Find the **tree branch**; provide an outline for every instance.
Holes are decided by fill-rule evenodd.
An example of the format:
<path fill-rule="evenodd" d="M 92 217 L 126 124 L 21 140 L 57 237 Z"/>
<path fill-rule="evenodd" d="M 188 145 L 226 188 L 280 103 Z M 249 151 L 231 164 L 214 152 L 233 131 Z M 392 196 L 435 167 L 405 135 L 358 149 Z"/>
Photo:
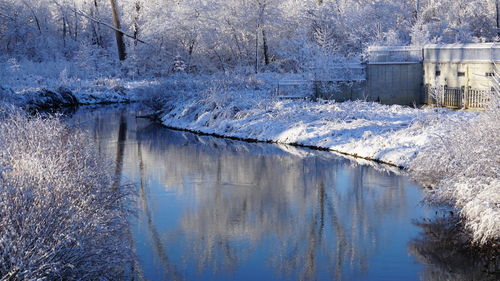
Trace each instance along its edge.
<path fill-rule="evenodd" d="M 152 45 L 140 39 L 134 37 L 134 36 L 127 33 L 122 30 L 116 28 L 110 24 L 100 21 L 100 20 L 93 17 L 84 13 L 85 12 L 80 11 L 75 8 L 67 7 L 67 8 L 71 10 L 77 14 L 86 18 L 99 24 L 107 27 L 113 30 L 122 34 L 127 37 L 131 38 L 138 41 L 139 42 L 148 45 Z M 62 5 L 58 3 L 58 2 L 54 0 L 53 2 L 60 7 L 62 7 Z"/>

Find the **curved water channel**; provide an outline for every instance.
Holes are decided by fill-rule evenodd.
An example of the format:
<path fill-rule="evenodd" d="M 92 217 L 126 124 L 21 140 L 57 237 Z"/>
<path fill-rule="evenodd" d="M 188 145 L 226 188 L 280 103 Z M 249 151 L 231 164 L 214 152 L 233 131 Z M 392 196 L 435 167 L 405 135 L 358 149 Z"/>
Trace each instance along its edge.
<path fill-rule="evenodd" d="M 435 218 L 436 211 L 420 204 L 423 192 L 419 186 L 408 178 L 326 152 L 270 144 L 250 143 L 198 135 L 166 129 L 145 119 L 136 119 L 142 112 L 135 106 L 109 106 L 81 109 L 67 117 L 68 123 L 88 131 L 96 141 L 99 149 L 116 161 L 114 172 L 122 177 L 122 183 L 134 183 L 138 190 L 138 216 L 131 219 L 131 227 L 139 261 L 137 279 L 154 280 L 440 280 L 455 271 L 451 277 L 468 278 L 475 273 L 465 267 L 449 265 L 445 257 L 442 266 L 434 257 L 452 252 L 430 234 L 442 231 L 442 220 Z"/>

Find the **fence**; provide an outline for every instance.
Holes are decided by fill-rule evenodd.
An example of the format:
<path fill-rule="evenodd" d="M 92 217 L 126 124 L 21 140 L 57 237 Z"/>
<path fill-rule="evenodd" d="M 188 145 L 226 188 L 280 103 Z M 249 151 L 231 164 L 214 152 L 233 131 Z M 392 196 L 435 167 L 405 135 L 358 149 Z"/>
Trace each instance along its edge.
<path fill-rule="evenodd" d="M 475 90 L 469 89 L 465 94 L 465 107 L 468 108 L 484 108 L 486 103 L 489 102 L 489 96 L 491 93 L 491 91 L 483 90 Z"/>
<path fill-rule="evenodd" d="M 473 109 L 484 108 L 486 103 L 489 101 L 489 96 L 491 95 L 491 91 L 487 90 L 478 90 L 464 87 L 460 88 L 452 88 L 444 86 L 433 86 L 426 84 L 425 91 L 427 104 L 432 105 L 456 108 L 469 108 Z"/>
<path fill-rule="evenodd" d="M 300 99 L 312 97 L 314 92 L 313 87 L 313 81 L 303 80 L 283 80 L 279 81 L 275 90 L 276 95 L 281 98 L 294 99 Z"/>

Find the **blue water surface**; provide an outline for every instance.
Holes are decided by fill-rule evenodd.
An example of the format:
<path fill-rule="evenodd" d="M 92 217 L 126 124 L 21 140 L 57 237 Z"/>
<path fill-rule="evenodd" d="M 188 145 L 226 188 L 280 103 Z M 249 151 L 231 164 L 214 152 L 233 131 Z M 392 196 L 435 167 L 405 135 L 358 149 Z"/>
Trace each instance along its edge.
<path fill-rule="evenodd" d="M 137 187 L 138 197 L 134 204 L 138 210 L 137 216 L 131 218 L 131 228 L 140 266 L 137 272 L 137 279 L 158 280 L 437 280 L 446 269 L 429 265 L 427 257 L 433 253 L 427 242 L 421 222 L 435 216 L 435 211 L 421 204 L 423 189 L 394 168 L 386 167 L 367 162 L 361 163 L 331 153 L 271 144 L 249 143 L 169 130 L 142 118 L 136 118 L 142 111 L 133 106 L 81 109 L 70 117 L 71 123 L 88 131 L 96 141 L 99 148 L 114 160 L 117 174 L 124 183 L 133 183 Z"/>

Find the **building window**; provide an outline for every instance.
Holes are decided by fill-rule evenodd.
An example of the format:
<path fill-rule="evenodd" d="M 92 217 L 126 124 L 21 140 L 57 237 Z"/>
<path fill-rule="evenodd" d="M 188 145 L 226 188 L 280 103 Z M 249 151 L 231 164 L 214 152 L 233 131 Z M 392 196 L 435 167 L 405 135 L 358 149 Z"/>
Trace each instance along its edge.
<path fill-rule="evenodd" d="M 435 76 L 440 76 L 441 75 L 441 71 L 437 70 L 435 73 Z"/>
<path fill-rule="evenodd" d="M 495 73 L 493 72 L 487 72 L 486 75 L 486 77 L 494 77 L 495 75 Z"/>
<path fill-rule="evenodd" d="M 458 72 L 458 76 L 461 77 L 465 76 L 465 72 Z"/>

